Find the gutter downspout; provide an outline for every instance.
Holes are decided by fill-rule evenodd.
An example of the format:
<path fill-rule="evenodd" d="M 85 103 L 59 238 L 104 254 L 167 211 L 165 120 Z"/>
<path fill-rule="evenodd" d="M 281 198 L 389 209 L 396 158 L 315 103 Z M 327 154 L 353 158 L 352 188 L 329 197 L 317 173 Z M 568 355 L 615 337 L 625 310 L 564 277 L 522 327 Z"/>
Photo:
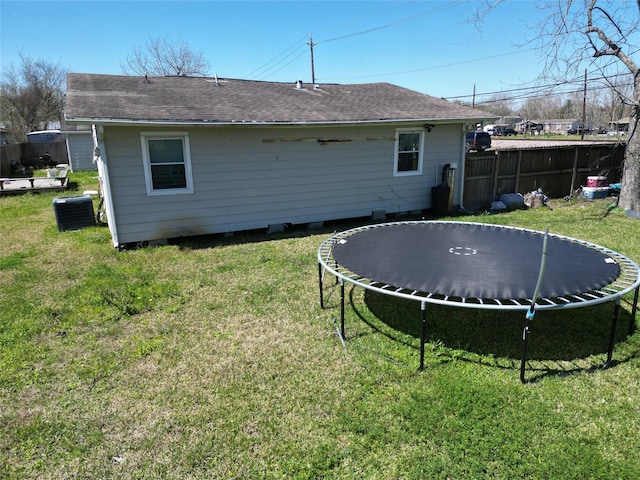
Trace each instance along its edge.
<path fill-rule="evenodd" d="M 120 243 L 118 240 L 118 236 L 111 192 L 108 168 L 106 148 L 104 144 L 104 125 L 93 125 L 92 126 L 92 132 L 96 161 L 98 168 L 99 179 L 104 203 L 104 207 L 107 219 L 107 225 L 111 234 L 114 247 L 118 247 Z"/>
<path fill-rule="evenodd" d="M 460 197 L 459 206 L 459 210 L 466 211 L 466 210 L 463 204 L 464 193 L 465 175 L 465 162 L 466 156 L 465 133 L 465 124 L 461 124 L 461 137 L 463 140 L 461 143 L 461 155 L 459 180 L 459 193 Z"/>

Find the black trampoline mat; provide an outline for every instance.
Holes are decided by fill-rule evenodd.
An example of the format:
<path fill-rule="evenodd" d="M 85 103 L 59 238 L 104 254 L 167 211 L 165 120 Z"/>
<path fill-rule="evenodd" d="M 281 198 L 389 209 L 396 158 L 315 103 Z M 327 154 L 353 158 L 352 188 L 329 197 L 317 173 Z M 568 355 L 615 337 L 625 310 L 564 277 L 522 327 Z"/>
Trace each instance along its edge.
<path fill-rule="evenodd" d="M 402 224 L 389 224 L 365 229 L 340 240 L 333 248 L 334 259 L 342 266 L 354 273 L 374 281 L 413 291 L 454 297 L 507 300 L 520 300 L 532 297 L 538 278 L 545 233 L 480 224 L 429 222 L 417 222 Z M 585 245 L 550 235 L 548 239 L 545 271 L 540 293 L 541 297 L 553 298 L 580 294 L 602 288 L 614 282 L 620 274 L 620 266 L 609 256 Z"/>

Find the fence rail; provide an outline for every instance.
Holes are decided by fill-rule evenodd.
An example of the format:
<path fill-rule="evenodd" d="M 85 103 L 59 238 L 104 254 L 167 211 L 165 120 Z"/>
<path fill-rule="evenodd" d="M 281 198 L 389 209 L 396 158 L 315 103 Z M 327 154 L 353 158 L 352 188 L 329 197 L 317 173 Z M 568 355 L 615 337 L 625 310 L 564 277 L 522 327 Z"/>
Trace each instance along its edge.
<path fill-rule="evenodd" d="M 581 145 L 526 149 L 507 149 L 467 155 L 465 159 L 465 170 L 463 203 L 466 208 L 475 209 L 487 207 L 503 193 L 527 193 L 541 188 L 545 195 L 551 198 L 561 198 L 572 193 L 581 186 L 585 186 L 588 176 L 606 176 L 609 183 L 618 183 L 621 178 L 622 167 L 624 159 L 625 145 L 618 143 L 609 145 Z"/>

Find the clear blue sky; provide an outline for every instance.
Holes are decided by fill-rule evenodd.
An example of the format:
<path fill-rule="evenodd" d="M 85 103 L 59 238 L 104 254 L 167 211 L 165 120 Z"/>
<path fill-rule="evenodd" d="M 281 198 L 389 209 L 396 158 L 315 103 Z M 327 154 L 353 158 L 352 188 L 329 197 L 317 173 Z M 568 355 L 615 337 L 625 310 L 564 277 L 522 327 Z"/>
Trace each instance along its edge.
<path fill-rule="evenodd" d="M 538 33 L 532 25 L 542 17 L 534 2 L 510 0 L 500 5 L 478 26 L 473 21 L 476 9 L 486 3 L 481 1 L 204 1 L 21 1 L 1 0 L 0 5 L 0 60 L 2 68 L 20 64 L 20 54 L 57 63 L 72 72 L 120 74 L 128 53 L 154 37 L 164 37 L 171 41 L 184 41 L 209 60 L 211 76 L 276 81 L 311 81 L 309 34 L 313 36 L 316 82 L 356 83 L 388 82 L 439 97 L 471 95 L 475 87 L 478 93 L 506 90 L 531 85 L 542 69 L 539 54 L 526 43 Z"/>

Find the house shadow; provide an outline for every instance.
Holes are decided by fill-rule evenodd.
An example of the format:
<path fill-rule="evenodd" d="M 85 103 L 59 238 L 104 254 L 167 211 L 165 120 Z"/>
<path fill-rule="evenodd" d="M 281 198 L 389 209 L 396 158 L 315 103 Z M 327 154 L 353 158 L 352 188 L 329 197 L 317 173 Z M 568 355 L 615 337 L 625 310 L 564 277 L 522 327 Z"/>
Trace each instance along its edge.
<path fill-rule="evenodd" d="M 282 239 L 302 238 L 312 236 L 330 236 L 336 233 L 354 228 L 383 222 L 432 219 L 428 211 L 423 211 L 421 216 L 406 214 L 391 214 L 383 221 L 375 220 L 370 217 L 357 217 L 321 222 L 294 224 L 283 224 L 280 230 L 270 233 L 268 228 L 262 228 L 222 233 L 217 233 L 169 238 L 167 243 L 178 246 L 180 250 L 196 250 L 228 245 L 258 243 Z"/>
<path fill-rule="evenodd" d="M 594 370 L 602 367 L 606 358 L 614 310 L 612 301 L 587 307 L 558 310 L 538 310 L 531 324 L 527 355 L 528 369 L 534 370 L 534 376 L 565 375 L 573 372 Z M 426 340 L 439 354 L 453 360 L 460 360 L 513 369 L 519 368 L 522 354 L 522 335 L 525 317 L 525 311 L 485 310 L 426 304 Z M 366 290 L 364 294 L 364 305 L 368 311 L 360 311 L 352 295 L 351 305 L 361 320 L 377 333 L 385 335 L 394 341 L 408 345 L 417 350 L 419 346 L 421 318 L 420 302 Z M 625 341 L 630 330 L 631 316 L 626 309 L 620 308 L 615 339 L 616 344 Z M 618 354 L 614 348 L 615 360 L 610 366 L 628 361 L 632 354 Z"/>

